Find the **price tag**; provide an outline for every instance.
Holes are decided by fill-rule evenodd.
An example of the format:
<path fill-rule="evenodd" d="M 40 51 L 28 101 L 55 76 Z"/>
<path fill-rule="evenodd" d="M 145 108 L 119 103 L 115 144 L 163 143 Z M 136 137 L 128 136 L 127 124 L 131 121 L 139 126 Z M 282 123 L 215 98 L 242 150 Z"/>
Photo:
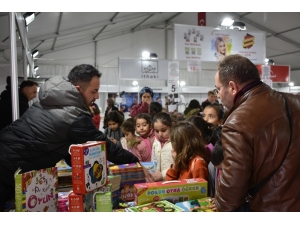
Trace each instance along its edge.
<path fill-rule="evenodd" d="M 187 61 L 187 68 L 189 72 L 197 72 L 201 71 L 201 61 Z"/>

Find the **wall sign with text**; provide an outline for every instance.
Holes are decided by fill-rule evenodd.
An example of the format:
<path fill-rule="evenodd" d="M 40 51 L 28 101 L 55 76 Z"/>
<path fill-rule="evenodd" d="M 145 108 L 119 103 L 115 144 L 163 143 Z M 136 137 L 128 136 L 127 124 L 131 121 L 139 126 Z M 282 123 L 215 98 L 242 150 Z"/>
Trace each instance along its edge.
<path fill-rule="evenodd" d="M 167 80 L 168 78 L 168 60 L 149 60 L 135 59 L 123 58 L 119 58 L 119 75 L 120 79 L 143 80 L 147 79 L 148 80 Z"/>
<path fill-rule="evenodd" d="M 290 66 L 286 65 L 270 65 L 270 79 L 271 79 L 273 83 L 286 83 L 290 82 Z M 257 68 L 261 77 L 262 77 L 262 73 L 263 71 L 262 69 L 263 65 L 256 65 Z"/>

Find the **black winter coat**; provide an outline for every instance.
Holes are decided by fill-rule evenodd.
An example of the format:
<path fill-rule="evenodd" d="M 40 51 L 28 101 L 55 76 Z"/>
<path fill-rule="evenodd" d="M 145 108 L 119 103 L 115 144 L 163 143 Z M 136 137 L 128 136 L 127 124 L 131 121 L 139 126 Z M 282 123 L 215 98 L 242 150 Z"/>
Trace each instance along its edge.
<path fill-rule="evenodd" d="M 48 80 L 41 88 L 39 94 L 39 102 L 34 103 L 25 113 L 22 117 L 15 121 L 0 132 L 0 185 L 5 184 L 10 186 L 14 186 L 14 173 L 20 167 L 23 172 L 55 166 L 58 161 L 65 158 L 70 166 L 70 156 L 68 152 L 70 145 L 84 143 L 88 141 L 106 141 L 107 145 L 107 157 L 109 161 L 118 164 L 130 163 L 140 161 L 133 154 L 116 145 L 112 142 L 100 131 L 94 125 L 91 114 L 84 103 L 83 99 L 75 87 L 69 82 L 60 77 L 59 75 Z"/>
<path fill-rule="evenodd" d="M 1 130 L 12 122 L 12 111 L 11 92 L 11 87 L 7 85 L 5 90 L 1 93 L 0 108 L 0 130 Z M 29 107 L 28 100 L 27 98 L 21 90 L 19 90 L 19 116 L 21 117 Z"/>

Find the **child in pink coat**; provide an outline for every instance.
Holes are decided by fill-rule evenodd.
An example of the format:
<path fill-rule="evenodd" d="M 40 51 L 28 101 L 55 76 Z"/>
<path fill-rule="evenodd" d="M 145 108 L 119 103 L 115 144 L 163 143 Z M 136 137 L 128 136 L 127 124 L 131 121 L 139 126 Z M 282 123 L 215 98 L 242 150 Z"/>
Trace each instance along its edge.
<path fill-rule="evenodd" d="M 139 114 L 134 118 L 135 130 L 138 136 L 138 139 L 142 141 L 137 145 L 132 148 L 132 152 L 140 161 L 141 162 L 150 162 L 151 160 L 152 151 L 152 147 L 155 137 L 154 133 L 152 129 L 150 116 L 148 114 L 142 113 L 143 114 Z"/>

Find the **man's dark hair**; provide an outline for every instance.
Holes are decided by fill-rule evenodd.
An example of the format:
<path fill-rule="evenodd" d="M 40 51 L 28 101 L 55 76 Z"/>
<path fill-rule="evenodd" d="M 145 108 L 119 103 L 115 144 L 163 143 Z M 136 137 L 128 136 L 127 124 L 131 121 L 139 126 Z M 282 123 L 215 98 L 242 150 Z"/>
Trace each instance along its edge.
<path fill-rule="evenodd" d="M 211 154 L 211 161 L 214 166 L 217 166 L 221 164 L 224 159 L 223 150 L 221 140 L 219 140 L 215 145 Z"/>
<path fill-rule="evenodd" d="M 255 80 L 260 80 L 260 78 L 258 70 L 254 64 L 247 58 L 237 54 L 233 54 L 235 55 L 230 55 L 225 57 L 219 64 L 218 68 L 219 76 L 220 83 L 225 86 L 227 86 L 230 81 L 233 81 L 239 84 L 247 84 Z"/>
<path fill-rule="evenodd" d="M 6 80 L 6 84 L 10 86 L 11 84 L 11 77 L 9 76 L 7 76 Z"/>
<path fill-rule="evenodd" d="M 80 84 L 81 83 L 89 83 L 92 79 L 94 76 L 101 77 L 102 73 L 101 73 L 95 68 L 91 65 L 87 64 L 82 64 L 74 67 L 70 72 L 68 76 L 68 80 L 75 86 Z"/>
<path fill-rule="evenodd" d="M 20 85 L 20 90 L 21 90 L 25 87 L 29 87 L 27 86 L 31 87 L 34 86 L 38 86 L 38 83 L 31 80 L 24 80 Z"/>

